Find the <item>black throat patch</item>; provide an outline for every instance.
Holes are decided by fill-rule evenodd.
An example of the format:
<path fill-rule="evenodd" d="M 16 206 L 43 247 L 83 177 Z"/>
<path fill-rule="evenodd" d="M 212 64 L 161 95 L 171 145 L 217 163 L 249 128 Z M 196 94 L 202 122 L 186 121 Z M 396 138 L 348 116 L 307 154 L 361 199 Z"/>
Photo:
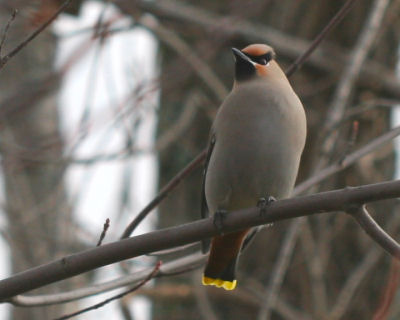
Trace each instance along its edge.
<path fill-rule="evenodd" d="M 239 59 L 238 58 L 235 64 L 235 79 L 238 81 L 242 81 L 247 80 L 253 77 L 256 73 L 256 69 L 252 63 L 248 61 Z"/>

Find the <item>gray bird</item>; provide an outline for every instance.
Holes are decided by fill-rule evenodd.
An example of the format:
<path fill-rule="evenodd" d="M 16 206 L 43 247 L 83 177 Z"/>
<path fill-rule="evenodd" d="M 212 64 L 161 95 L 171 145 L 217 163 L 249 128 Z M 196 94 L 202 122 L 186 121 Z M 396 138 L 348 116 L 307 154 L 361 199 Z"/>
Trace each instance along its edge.
<path fill-rule="evenodd" d="M 212 126 L 203 182 L 202 216 L 206 217 L 207 211 L 215 215 L 215 219 L 229 212 L 268 203 L 269 199 L 280 199 L 289 197 L 294 186 L 306 137 L 306 122 L 305 113 L 301 102 L 293 90 L 287 78 L 275 60 L 274 50 L 269 46 L 262 44 L 253 44 L 241 50 L 233 48 L 235 63 L 235 78 L 233 89 L 220 107 Z M 232 291 L 236 286 L 235 270 L 239 254 L 245 240 L 250 234 L 248 230 L 217 236 L 212 239 L 210 253 L 202 281 L 203 285 L 212 285 Z"/>

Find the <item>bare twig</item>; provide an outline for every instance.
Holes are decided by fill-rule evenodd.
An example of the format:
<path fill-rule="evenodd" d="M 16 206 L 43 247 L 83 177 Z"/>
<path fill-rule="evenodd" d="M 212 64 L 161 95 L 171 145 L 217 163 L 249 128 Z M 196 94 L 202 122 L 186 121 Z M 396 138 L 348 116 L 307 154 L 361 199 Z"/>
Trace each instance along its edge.
<path fill-rule="evenodd" d="M 197 305 L 198 312 L 199 312 L 204 320 L 218 320 L 218 318 L 214 310 L 213 309 L 212 305 L 206 292 L 206 288 L 203 286 L 201 284 L 198 280 L 200 278 L 200 274 L 198 272 L 194 272 L 192 277 L 193 289 L 194 294 Z"/>
<path fill-rule="evenodd" d="M 110 225 L 110 219 L 108 218 L 107 217 L 106 221 L 103 226 L 103 230 L 101 234 L 97 244 L 96 246 L 100 246 L 101 245 L 103 240 L 104 240 L 105 236 Z"/>
<path fill-rule="evenodd" d="M 277 261 L 274 266 L 271 278 L 267 287 L 263 295 L 266 297 L 264 305 L 262 303 L 258 316 L 259 320 L 265 320 L 270 318 L 270 313 L 275 307 L 280 289 L 286 272 L 285 272 L 290 262 L 292 255 L 296 242 L 297 235 L 305 219 L 296 219 L 291 225 L 289 229 L 286 233 L 283 241 Z"/>
<path fill-rule="evenodd" d="M 370 250 L 360 262 L 358 266 L 352 271 L 350 276 L 348 277 L 338 295 L 337 296 L 335 303 L 330 312 L 327 318 L 329 319 L 336 320 L 343 319 L 343 315 L 346 311 L 351 303 L 355 293 L 360 284 L 365 277 L 377 263 L 382 255 L 382 251 L 375 247 Z"/>
<path fill-rule="evenodd" d="M 155 145 L 155 149 L 159 152 L 161 152 L 168 148 L 174 142 L 188 129 L 196 118 L 195 117 L 197 111 L 199 106 L 202 101 L 202 96 L 200 92 L 196 90 L 189 93 L 187 98 L 183 106 L 183 111 L 170 127 L 158 138 Z"/>
<path fill-rule="evenodd" d="M 326 116 L 326 120 L 323 129 L 327 131 L 341 121 L 356 80 L 361 71 L 370 49 L 371 48 L 377 34 L 387 6 L 390 0 L 376 0 L 372 8 L 368 18 L 356 43 L 353 51 L 347 63 L 334 95 L 334 99 L 330 106 Z M 324 142 L 322 153 L 327 154 L 332 151 L 333 146 L 336 140 L 337 134 L 333 134 Z"/>
<path fill-rule="evenodd" d="M 70 4 L 72 0 L 66 0 L 56 12 L 44 23 L 30 35 L 23 41 L 8 53 L 4 56 L 0 58 L 0 69 L 2 69 L 7 62 L 20 51 L 28 44 L 34 39 L 46 28 L 51 24 L 66 7 Z"/>
<path fill-rule="evenodd" d="M 155 256 L 160 257 L 169 255 L 179 253 L 186 250 L 191 249 L 197 248 L 198 249 L 200 244 L 198 243 L 192 243 L 194 244 L 189 244 L 182 246 L 176 248 L 168 249 L 161 251 L 149 253 L 148 256 Z"/>
<path fill-rule="evenodd" d="M 391 268 L 385 288 L 382 296 L 381 301 L 376 312 L 374 313 L 373 320 L 386 320 L 389 314 L 390 308 L 396 295 L 398 287 L 400 280 L 400 264 L 398 260 L 392 258 Z"/>
<path fill-rule="evenodd" d="M 309 57 L 326 37 L 329 32 L 338 25 L 351 9 L 355 4 L 357 0 L 347 0 L 341 8 L 317 36 L 306 51 L 294 61 L 286 71 L 286 75 L 289 77 L 300 68 Z"/>
<path fill-rule="evenodd" d="M 354 146 L 355 145 L 359 130 L 359 122 L 357 121 L 353 121 L 352 124 L 352 128 L 350 137 L 348 141 L 347 142 L 342 154 L 344 154 L 339 158 L 338 162 L 340 166 L 346 158 L 349 152 Z"/>
<path fill-rule="evenodd" d="M 400 245 L 383 230 L 375 221 L 369 214 L 367 210 L 365 204 L 357 208 L 350 208 L 346 211 L 354 217 L 359 224 L 370 237 L 376 242 L 385 250 L 394 257 L 400 261 Z"/>
<path fill-rule="evenodd" d="M 342 287 L 330 312 L 329 313 L 327 318 L 331 320 L 337 320 L 342 319 L 344 314 L 348 307 L 352 303 L 352 299 L 357 289 L 360 285 L 365 277 L 372 269 L 378 262 L 383 252 L 378 246 L 373 246 L 364 257 L 358 266 L 352 271 Z M 395 232 L 399 224 L 400 220 L 399 215 L 393 214 L 385 226 L 390 232 Z"/>
<path fill-rule="evenodd" d="M 157 35 L 160 40 L 166 44 L 178 54 L 179 54 L 182 59 L 186 60 L 189 65 L 198 75 L 219 100 L 222 101 L 228 93 L 228 91 L 223 83 L 208 64 L 196 54 L 194 50 L 174 32 L 163 25 L 153 17 L 149 16 L 145 16 L 138 22 Z"/>
<path fill-rule="evenodd" d="M 92 306 L 83 309 L 78 311 L 55 319 L 56 320 L 61 320 L 70 319 L 76 316 L 87 312 L 93 310 L 97 309 L 115 300 L 120 299 L 125 296 L 137 290 L 144 285 L 153 278 L 158 272 L 161 265 L 161 261 L 159 261 L 156 265 L 151 273 L 144 279 L 138 284 L 128 290 L 121 293 L 105 300 Z"/>
<path fill-rule="evenodd" d="M 396 99 L 380 98 L 376 98 L 378 99 L 372 99 L 365 101 L 361 102 L 359 105 L 349 108 L 346 112 L 344 116 L 344 120 L 347 119 L 360 115 L 360 114 L 369 110 L 381 107 L 388 108 L 392 108 L 397 106 L 400 105 L 400 101 Z"/>
<path fill-rule="evenodd" d="M 303 311 L 298 310 L 282 298 L 284 297 L 280 297 L 276 300 L 276 304 L 274 307 L 274 311 L 280 314 L 283 319 L 292 320 L 311 320 L 312 318 L 307 314 Z M 249 291 L 252 295 L 251 299 L 254 303 L 258 303 L 258 306 L 262 306 L 265 302 L 265 296 L 264 289 L 261 283 L 251 278 L 248 278 L 245 284 L 246 291 Z"/>
<path fill-rule="evenodd" d="M 201 153 L 184 168 L 172 179 L 162 189 L 156 197 L 142 210 L 128 226 L 124 231 L 121 237 L 123 239 L 129 237 L 130 235 L 145 217 L 165 198 L 166 198 L 171 191 L 185 178 L 204 161 L 206 154 L 207 150 L 203 150 Z"/>
<path fill-rule="evenodd" d="M 4 29 L 2 37 L 0 43 L 0 60 L 2 55 L 2 50 L 6 39 L 7 37 L 10 26 L 15 19 L 16 16 L 18 12 L 16 9 L 14 9 L 9 20 L 6 25 Z"/>
<path fill-rule="evenodd" d="M 348 167 L 356 161 L 366 155 L 384 146 L 384 144 L 390 142 L 396 137 L 400 135 L 400 126 L 394 128 L 386 133 L 376 138 L 364 146 L 357 150 L 349 154 L 339 162 L 333 164 L 317 172 L 312 176 L 295 187 L 292 195 L 298 195 L 303 193 L 310 188 L 320 182 L 324 180 L 330 176 Z"/>
<path fill-rule="evenodd" d="M 134 317 L 130 309 L 130 300 L 127 299 L 129 296 L 120 300 L 119 305 L 121 315 L 123 320 L 134 320 Z"/>
<path fill-rule="evenodd" d="M 146 269 L 144 270 L 134 272 L 136 273 L 126 275 L 116 279 L 109 281 L 66 292 L 38 295 L 32 296 L 18 295 L 12 298 L 9 302 L 16 306 L 30 307 L 35 306 L 44 306 L 65 303 L 78 300 L 87 297 L 114 290 L 125 286 L 134 284 L 145 279 L 151 270 L 152 269 Z M 186 270 L 195 266 L 202 266 L 206 260 L 206 256 L 199 253 L 188 255 L 162 264 L 156 277 L 165 277 L 176 272 Z"/>
<path fill-rule="evenodd" d="M 312 301 L 313 301 L 312 305 L 313 317 L 317 319 L 323 318 L 326 313 L 328 302 L 327 296 L 327 292 L 323 278 L 324 271 L 322 267 L 322 262 L 320 258 L 320 249 L 319 245 L 313 236 L 310 223 L 307 219 L 303 219 L 306 221 L 303 225 L 301 236 L 300 238 L 302 243 L 303 253 L 308 269 L 309 275 L 310 281 L 309 279 Z"/>
<path fill-rule="evenodd" d="M 263 297 L 259 288 L 256 286 L 259 284 L 252 280 L 249 288 L 242 289 L 238 288 L 227 295 L 223 290 L 206 290 L 213 302 L 214 301 L 218 301 L 229 303 L 230 305 L 238 303 L 254 308 L 259 307 L 260 304 L 264 303 Z M 150 287 L 142 288 L 138 293 L 146 296 L 153 301 L 161 299 L 175 299 L 180 301 L 181 304 L 184 299 L 190 299 L 194 297 L 194 290 L 193 286 L 182 284 L 171 283 L 167 284 L 159 284 L 155 287 Z M 311 317 L 304 312 L 299 310 L 281 297 L 277 302 L 275 310 L 283 319 L 290 320 L 311 320 Z M 229 298 L 229 302 L 225 299 Z M 248 279 L 246 283 L 250 282 Z"/>

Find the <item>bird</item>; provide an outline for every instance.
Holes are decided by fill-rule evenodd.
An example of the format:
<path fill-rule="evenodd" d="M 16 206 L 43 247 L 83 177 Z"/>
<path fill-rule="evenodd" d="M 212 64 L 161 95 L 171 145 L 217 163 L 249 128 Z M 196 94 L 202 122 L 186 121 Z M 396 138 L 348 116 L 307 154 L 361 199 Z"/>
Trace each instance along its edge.
<path fill-rule="evenodd" d="M 261 212 L 265 212 L 267 206 L 272 201 L 289 197 L 293 189 L 306 139 L 306 118 L 303 106 L 284 73 L 276 61 L 276 55 L 273 48 L 265 44 L 252 44 L 240 50 L 232 47 L 235 64 L 235 68 L 233 88 L 219 108 L 211 128 L 203 176 L 201 214 L 204 219 L 209 213 L 213 214 L 215 225 L 221 229 L 224 217 L 230 212 L 259 205 Z M 203 285 L 211 285 L 228 290 L 236 289 L 237 281 L 235 274 L 238 258 L 243 246 L 254 235 L 251 228 L 233 233 L 220 234 L 211 239 L 209 256 L 202 278 Z"/>

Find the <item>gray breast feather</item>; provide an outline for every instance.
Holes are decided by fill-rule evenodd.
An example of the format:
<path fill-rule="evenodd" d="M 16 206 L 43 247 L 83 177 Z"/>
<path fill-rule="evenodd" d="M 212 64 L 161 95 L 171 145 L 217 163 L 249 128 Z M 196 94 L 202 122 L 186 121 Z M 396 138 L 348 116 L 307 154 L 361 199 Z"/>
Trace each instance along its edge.
<path fill-rule="evenodd" d="M 300 101 L 291 89 L 289 94 L 282 95 L 279 90 L 273 93 L 265 89 L 265 83 L 261 95 L 257 86 L 250 86 L 232 92 L 221 107 L 214 123 L 214 129 L 216 137 L 216 143 L 208 165 L 205 184 L 205 192 L 208 206 L 212 213 L 219 209 L 234 210 L 255 205 L 260 197 L 271 196 L 281 198 L 288 197 L 294 185 L 302 151 L 304 146 L 306 132 L 304 111 Z M 256 90 L 258 94 L 251 94 L 251 90 Z"/>

